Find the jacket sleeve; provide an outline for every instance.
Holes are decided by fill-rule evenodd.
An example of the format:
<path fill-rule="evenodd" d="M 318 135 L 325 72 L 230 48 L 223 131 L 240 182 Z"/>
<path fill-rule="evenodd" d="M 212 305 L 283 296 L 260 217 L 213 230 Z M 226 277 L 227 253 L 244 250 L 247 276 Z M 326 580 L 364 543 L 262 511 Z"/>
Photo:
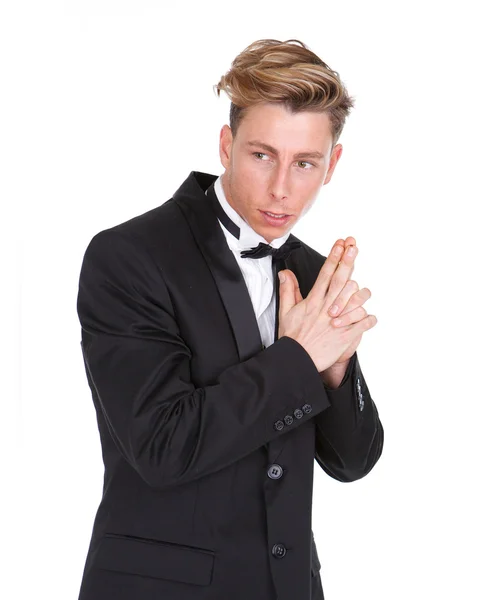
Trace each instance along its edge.
<path fill-rule="evenodd" d="M 316 437 L 315 458 L 323 470 L 332 477 L 343 482 L 351 482 L 361 478 L 368 474 L 377 462 L 382 452 L 384 433 L 377 409 L 372 399 L 358 360 L 357 351 L 351 358 L 340 386 L 334 390 L 323 384 L 332 406 L 316 416 Z"/>
<path fill-rule="evenodd" d="M 300 344 L 291 338 L 283 337 L 249 359 L 229 367 L 206 387 L 194 387 L 190 375 L 191 350 L 180 335 L 177 320 L 177 306 L 173 306 L 161 268 L 140 241 L 119 230 L 108 229 L 94 235 L 85 252 L 80 273 L 77 310 L 81 326 L 81 344 L 87 377 L 97 398 L 112 438 L 123 456 L 149 485 L 161 489 L 186 483 L 226 467 L 268 442 L 305 422 L 330 405 L 322 380 L 310 356 Z M 283 423 L 284 416 L 307 405 L 301 417 L 289 425 Z"/>

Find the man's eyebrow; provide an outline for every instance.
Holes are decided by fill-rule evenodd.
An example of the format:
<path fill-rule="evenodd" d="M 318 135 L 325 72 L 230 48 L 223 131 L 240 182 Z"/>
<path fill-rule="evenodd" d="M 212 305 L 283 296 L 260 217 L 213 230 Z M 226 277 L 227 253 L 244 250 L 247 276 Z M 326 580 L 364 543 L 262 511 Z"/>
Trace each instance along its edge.
<path fill-rule="evenodd" d="M 315 158 L 320 159 L 324 158 L 324 154 L 320 152 L 316 151 L 306 151 L 304 152 L 296 153 L 293 158 Z M 246 146 L 256 146 L 264 149 L 274 154 L 278 155 L 278 151 L 270 145 L 264 143 L 257 140 L 254 140 L 247 142 Z"/>

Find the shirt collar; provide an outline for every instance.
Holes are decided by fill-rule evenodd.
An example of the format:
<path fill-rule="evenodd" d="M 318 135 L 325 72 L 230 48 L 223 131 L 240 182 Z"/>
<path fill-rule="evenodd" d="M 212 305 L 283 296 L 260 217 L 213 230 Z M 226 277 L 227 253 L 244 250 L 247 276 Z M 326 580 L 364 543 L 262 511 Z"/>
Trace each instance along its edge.
<path fill-rule="evenodd" d="M 228 233 L 227 238 L 230 246 L 239 250 L 245 250 L 256 246 L 261 242 L 269 245 L 274 248 L 279 248 L 285 243 L 289 236 L 290 232 L 281 237 L 273 239 L 269 244 L 265 238 L 253 230 L 249 225 L 235 210 L 227 201 L 223 188 L 220 175 L 215 181 L 214 186 L 214 190 L 217 198 L 226 214 L 240 229 L 240 236 L 238 239 L 225 229 L 225 233 Z"/>

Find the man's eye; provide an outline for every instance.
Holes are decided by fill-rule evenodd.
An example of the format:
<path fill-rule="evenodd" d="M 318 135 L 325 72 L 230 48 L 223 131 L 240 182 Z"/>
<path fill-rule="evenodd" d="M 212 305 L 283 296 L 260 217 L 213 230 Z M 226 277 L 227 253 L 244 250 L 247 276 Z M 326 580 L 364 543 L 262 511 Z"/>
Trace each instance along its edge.
<path fill-rule="evenodd" d="M 307 161 L 298 161 L 298 165 L 308 165 L 308 167 L 301 167 L 303 171 L 304 170 L 308 170 L 316 165 Z M 261 160 L 263 159 L 260 157 L 264 157 L 268 156 L 264 153 L 260 152 L 255 152 L 254 151 L 253 156 Z"/>

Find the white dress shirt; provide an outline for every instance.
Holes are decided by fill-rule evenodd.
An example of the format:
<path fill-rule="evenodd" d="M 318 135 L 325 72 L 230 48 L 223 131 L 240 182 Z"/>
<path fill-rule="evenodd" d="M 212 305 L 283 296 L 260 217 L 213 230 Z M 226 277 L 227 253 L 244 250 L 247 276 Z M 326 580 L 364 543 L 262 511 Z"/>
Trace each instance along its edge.
<path fill-rule="evenodd" d="M 231 207 L 226 198 L 222 185 L 220 176 L 215 180 L 214 188 L 216 196 L 226 214 L 240 229 L 240 238 L 238 239 L 219 222 L 230 249 L 233 253 L 240 268 L 249 292 L 260 332 L 263 345 L 268 348 L 274 341 L 276 302 L 275 290 L 272 271 L 272 255 L 256 259 L 240 257 L 240 252 L 256 246 L 261 242 L 267 244 L 267 240 L 253 230 L 243 218 Z M 268 244 L 274 248 L 278 248 L 288 240 L 290 232 L 273 240 Z"/>

